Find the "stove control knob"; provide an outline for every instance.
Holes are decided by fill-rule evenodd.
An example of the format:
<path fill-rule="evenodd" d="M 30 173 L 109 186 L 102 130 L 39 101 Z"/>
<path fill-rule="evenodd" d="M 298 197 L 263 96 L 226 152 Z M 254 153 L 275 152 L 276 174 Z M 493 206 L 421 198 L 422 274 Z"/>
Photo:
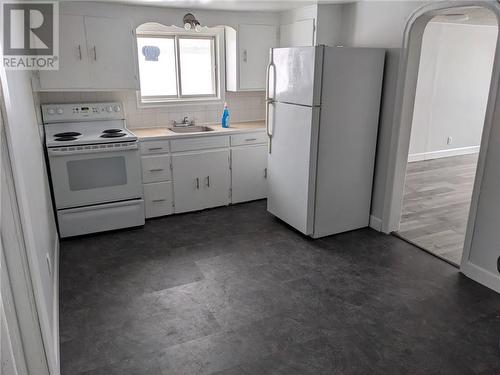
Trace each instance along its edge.
<path fill-rule="evenodd" d="M 116 112 L 120 112 L 121 111 L 121 107 L 119 105 L 115 105 L 114 107 L 114 111 Z"/>
<path fill-rule="evenodd" d="M 62 113 L 63 115 L 64 111 L 62 108 L 58 108 L 57 110 L 57 114 L 61 115 Z"/>
<path fill-rule="evenodd" d="M 55 110 L 53 108 L 49 108 L 47 111 L 47 112 L 49 115 L 53 115 L 55 114 Z"/>
<path fill-rule="evenodd" d="M 113 111 L 113 107 L 112 106 L 108 106 L 106 109 L 107 112 L 112 112 Z"/>

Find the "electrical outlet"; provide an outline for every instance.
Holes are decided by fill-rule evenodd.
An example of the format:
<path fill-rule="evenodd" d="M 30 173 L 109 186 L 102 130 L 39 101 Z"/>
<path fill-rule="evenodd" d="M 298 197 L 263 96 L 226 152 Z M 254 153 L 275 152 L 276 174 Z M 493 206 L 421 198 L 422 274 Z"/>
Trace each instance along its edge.
<path fill-rule="evenodd" d="M 453 140 L 454 139 L 450 136 L 448 137 L 447 138 L 447 142 L 446 140 L 447 145 L 448 145 L 452 144 Z"/>

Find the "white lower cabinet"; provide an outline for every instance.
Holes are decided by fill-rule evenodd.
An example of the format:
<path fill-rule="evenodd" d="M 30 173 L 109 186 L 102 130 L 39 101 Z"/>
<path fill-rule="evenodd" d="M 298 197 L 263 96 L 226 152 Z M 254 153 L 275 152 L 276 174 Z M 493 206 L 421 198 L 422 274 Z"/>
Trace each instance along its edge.
<path fill-rule="evenodd" d="M 206 208 L 227 205 L 229 204 L 230 179 L 229 156 L 229 149 L 224 150 L 214 150 L 199 152 L 173 154 L 172 158 L 175 211 L 177 213 L 204 209 Z"/>
<path fill-rule="evenodd" d="M 174 214 L 173 189 L 171 169 L 171 161 L 169 151 L 169 140 L 153 140 L 151 141 L 141 141 L 140 146 L 143 187 L 145 207 L 145 217 L 150 218 Z"/>
<path fill-rule="evenodd" d="M 266 198 L 267 194 L 267 140 L 266 133 L 261 131 L 221 136 L 203 137 L 192 137 L 170 140 L 153 140 L 141 141 L 140 147 L 145 207 L 145 217 L 149 218 L 198 210 Z"/>
<path fill-rule="evenodd" d="M 156 183 L 152 183 L 144 184 L 145 217 L 148 218 L 169 215 L 173 213 L 173 203 L 172 182 L 158 182 Z"/>
<path fill-rule="evenodd" d="M 232 203 L 237 203 L 266 198 L 267 196 L 267 155 L 268 147 L 265 143 L 264 145 L 246 146 L 232 148 L 231 152 L 232 186 Z"/>

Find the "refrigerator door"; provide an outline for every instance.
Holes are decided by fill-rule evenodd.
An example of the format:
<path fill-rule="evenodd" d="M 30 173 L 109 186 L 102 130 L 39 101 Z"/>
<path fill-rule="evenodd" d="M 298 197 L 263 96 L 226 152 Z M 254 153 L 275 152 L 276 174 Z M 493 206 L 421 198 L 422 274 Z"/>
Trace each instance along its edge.
<path fill-rule="evenodd" d="M 313 233 L 315 181 L 316 173 L 316 162 L 319 122 L 319 108 L 274 102 L 270 114 L 270 126 L 272 130 L 272 144 L 268 158 L 268 211 L 303 233 L 309 235 Z"/>
<path fill-rule="evenodd" d="M 323 55 L 324 47 L 320 46 L 318 47 L 275 48 L 272 55 L 274 68 L 271 73 L 277 76 L 270 78 L 269 85 L 270 97 L 276 101 L 307 106 L 317 106 L 321 104 L 321 88 Z M 275 87 L 272 86 L 275 81 Z"/>

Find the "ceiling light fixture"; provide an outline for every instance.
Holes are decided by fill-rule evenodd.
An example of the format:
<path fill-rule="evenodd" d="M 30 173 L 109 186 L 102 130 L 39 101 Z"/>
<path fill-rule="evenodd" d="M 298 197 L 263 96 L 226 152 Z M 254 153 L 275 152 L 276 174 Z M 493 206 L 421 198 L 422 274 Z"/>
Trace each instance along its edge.
<path fill-rule="evenodd" d="M 185 16 L 184 14 L 183 21 L 184 27 L 186 30 L 190 30 L 194 29 L 196 32 L 200 32 L 202 28 L 199 21 L 197 20 L 193 14 L 189 13 L 188 12 Z"/>

